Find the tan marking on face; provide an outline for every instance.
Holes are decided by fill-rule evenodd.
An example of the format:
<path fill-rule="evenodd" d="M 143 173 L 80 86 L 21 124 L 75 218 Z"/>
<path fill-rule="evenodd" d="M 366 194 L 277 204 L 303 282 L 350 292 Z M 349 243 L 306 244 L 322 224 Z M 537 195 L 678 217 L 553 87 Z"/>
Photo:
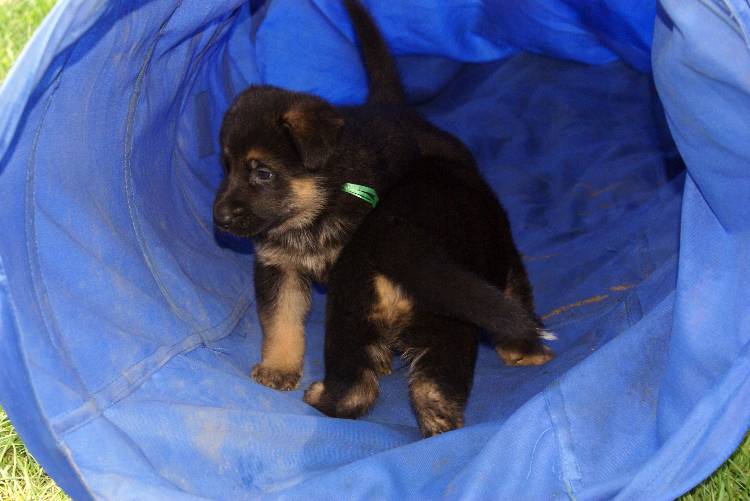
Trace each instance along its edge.
<path fill-rule="evenodd" d="M 317 214 L 323 206 L 323 194 L 319 188 L 317 179 L 309 177 L 307 178 L 295 178 L 290 181 L 290 187 L 292 194 L 291 204 L 299 210 L 311 211 Z"/>
<path fill-rule="evenodd" d="M 295 178 L 290 181 L 290 195 L 287 203 L 291 213 L 289 217 L 282 223 L 271 231 L 272 234 L 279 234 L 294 229 L 304 228 L 313 222 L 321 212 L 325 206 L 326 201 L 324 193 L 319 187 L 317 181 L 313 178 Z"/>
<path fill-rule="evenodd" d="M 296 271 L 284 270 L 275 301 L 272 306 L 260 314 L 260 318 L 263 329 L 262 365 L 269 368 L 290 371 L 301 371 L 304 353 L 304 321 L 310 307 L 310 298 L 308 286 Z"/>
<path fill-rule="evenodd" d="M 399 330 L 404 328 L 408 324 L 411 319 L 413 310 L 413 302 L 409 296 L 404 292 L 402 288 L 381 274 L 377 274 L 374 279 L 374 284 L 376 300 L 371 310 L 369 317 L 371 321 L 387 329 Z"/>
<path fill-rule="evenodd" d="M 254 147 L 250 149 L 245 153 L 244 158 L 247 160 L 254 160 L 252 159 L 263 161 L 271 156 L 267 151 L 261 148 Z"/>

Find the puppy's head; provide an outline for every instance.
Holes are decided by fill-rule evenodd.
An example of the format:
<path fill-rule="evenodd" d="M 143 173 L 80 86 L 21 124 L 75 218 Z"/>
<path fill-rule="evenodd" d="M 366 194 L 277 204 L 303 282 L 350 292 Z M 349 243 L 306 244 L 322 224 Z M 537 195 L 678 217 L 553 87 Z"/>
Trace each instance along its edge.
<path fill-rule="evenodd" d="M 327 165 L 338 142 L 345 121 L 333 106 L 317 97 L 266 86 L 254 86 L 242 93 L 224 116 L 221 132 L 222 159 L 224 178 L 215 198 L 213 210 L 214 223 L 221 229 L 239 236 L 252 237 L 267 231 L 276 231 L 304 226 L 312 222 L 324 207 L 326 202 L 325 178 Z"/>

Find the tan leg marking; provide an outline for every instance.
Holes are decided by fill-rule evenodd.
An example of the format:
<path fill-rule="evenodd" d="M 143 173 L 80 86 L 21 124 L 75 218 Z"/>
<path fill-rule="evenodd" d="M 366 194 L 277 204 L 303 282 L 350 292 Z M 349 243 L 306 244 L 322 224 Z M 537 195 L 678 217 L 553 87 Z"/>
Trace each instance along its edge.
<path fill-rule="evenodd" d="M 245 156 L 246 160 L 259 160 L 263 161 L 271 156 L 265 149 L 259 148 L 251 148 L 245 152 Z"/>
<path fill-rule="evenodd" d="M 282 277 L 274 304 L 271 308 L 260 315 L 263 333 L 262 362 L 253 369 L 253 377 L 260 383 L 279 389 L 295 389 L 301 376 L 304 353 L 304 321 L 310 307 L 310 298 L 307 285 L 296 272 L 285 270 Z"/>
<path fill-rule="evenodd" d="M 418 376 L 410 380 L 410 394 L 421 432 L 424 437 L 428 437 L 463 427 L 463 410 L 460 405 L 446 398 L 438 386 L 433 382 Z"/>
<path fill-rule="evenodd" d="M 411 319 L 414 306 L 411 298 L 404 292 L 402 288 L 381 274 L 377 274 L 374 279 L 374 284 L 376 295 L 376 301 L 369 315 L 369 319 L 377 325 L 383 328 L 394 331 L 398 331 L 406 327 Z"/>

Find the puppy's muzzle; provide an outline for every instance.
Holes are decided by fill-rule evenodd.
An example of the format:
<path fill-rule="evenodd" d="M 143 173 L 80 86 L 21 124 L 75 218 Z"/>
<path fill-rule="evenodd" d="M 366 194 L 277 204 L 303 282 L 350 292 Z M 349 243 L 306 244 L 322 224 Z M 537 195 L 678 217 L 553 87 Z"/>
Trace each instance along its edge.
<path fill-rule="evenodd" d="M 233 225 L 236 220 L 244 215 L 244 209 L 239 206 L 233 206 L 226 204 L 218 204 L 214 207 L 213 216 L 214 224 L 223 230 L 229 230 Z"/>

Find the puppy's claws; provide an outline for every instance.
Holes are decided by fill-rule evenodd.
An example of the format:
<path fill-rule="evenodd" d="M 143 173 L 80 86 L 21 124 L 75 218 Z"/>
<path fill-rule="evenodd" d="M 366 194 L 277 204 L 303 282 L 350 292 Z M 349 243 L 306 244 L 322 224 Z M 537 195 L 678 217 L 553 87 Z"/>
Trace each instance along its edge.
<path fill-rule="evenodd" d="M 545 329 L 538 329 L 537 331 L 541 339 L 549 341 L 554 341 L 558 339 L 557 335 L 553 332 Z"/>
<path fill-rule="evenodd" d="M 264 385 L 271 388 L 283 391 L 289 391 L 297 389 L 302 375 L 301 370 L 297 371 L 286 371 L 265 367 L 261 364 L 257 364 L 252 370 L 251 374 L 254 380 L 260 384 Z"/>

